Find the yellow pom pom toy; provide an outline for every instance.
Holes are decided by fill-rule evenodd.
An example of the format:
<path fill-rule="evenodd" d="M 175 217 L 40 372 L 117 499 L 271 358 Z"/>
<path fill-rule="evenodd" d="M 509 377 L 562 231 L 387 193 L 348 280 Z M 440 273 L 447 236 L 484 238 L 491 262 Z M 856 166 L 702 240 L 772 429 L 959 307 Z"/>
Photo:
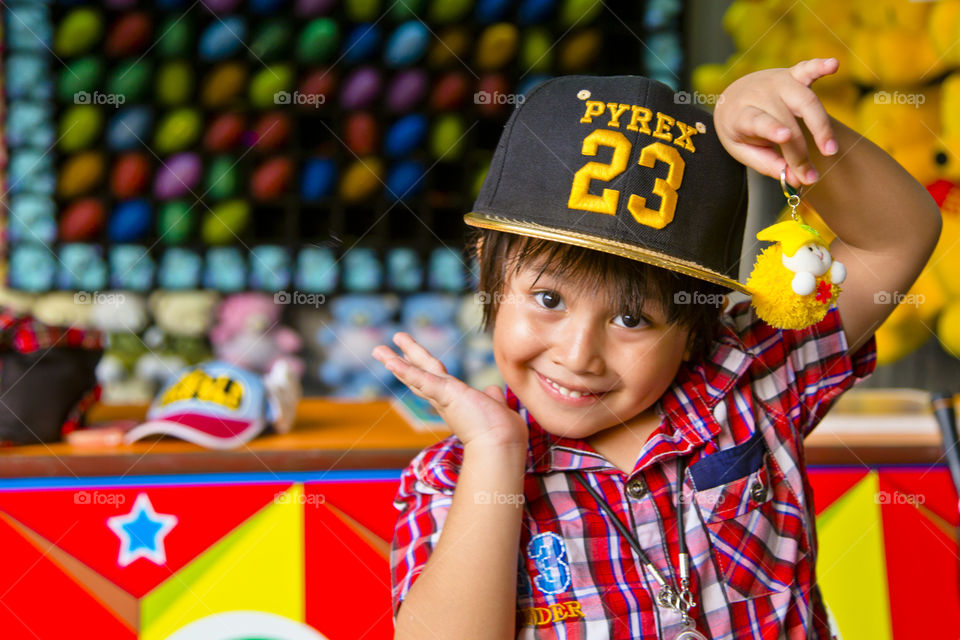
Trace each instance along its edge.
<path fill-rule="evenodd" d="M 782 329 L 801 329 L 816 323 L 822 319 L 841 291 L 840 285 L 846 277 L 846 270 L 843 264 L 833 260 L 826 242 L 814 228 L 803 223 L 796 210 L 800 202 L 799 196 L 787 192 L 784 170 L 781 174 L 781 185 L 792 209 L 792 219 L 775 224 L 760 231 L 756 236 L 760 240 L 777 243 L 763 250 L 757 259 L 746 285 L 752 296 L 752 303 L 759 317 L 772 326 Z"/>

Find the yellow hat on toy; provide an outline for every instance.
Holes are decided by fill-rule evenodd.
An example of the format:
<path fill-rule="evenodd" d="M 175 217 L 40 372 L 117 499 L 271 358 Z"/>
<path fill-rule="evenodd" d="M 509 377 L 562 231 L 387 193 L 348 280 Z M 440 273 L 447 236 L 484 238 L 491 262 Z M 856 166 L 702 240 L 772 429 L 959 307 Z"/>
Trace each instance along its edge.
<path fill-rule="evenodd" d="M 828 246 L 816 229 L 810 226 L 792 219 L 772 225 L 758 232 L 757 239 L 764 241 L 776 242 L 780 243 L 785 256 L 794 256 L 801 247 L 808 244 L 815 244 L 822 247 Z"/>
<path fill-rule="evenodd" d="M 783 329 L 800 329 L 821 321 L 840 293 L 840 285 L 846 277 L 846 270 L 843 264 L 832 259 L 827 243 L 815 229 L 803 223 L 795 211 L 800 197 L 787 194 L 789 203 L 793 209 L 793 218 L 773 225 L 762 230 L 756 235 L 759 240 L 775 242 L 776 244 L 763 250 L 757 259 L 746 285 L 752 296 L 752 303 L 759 317 L 772 326 Z"/>

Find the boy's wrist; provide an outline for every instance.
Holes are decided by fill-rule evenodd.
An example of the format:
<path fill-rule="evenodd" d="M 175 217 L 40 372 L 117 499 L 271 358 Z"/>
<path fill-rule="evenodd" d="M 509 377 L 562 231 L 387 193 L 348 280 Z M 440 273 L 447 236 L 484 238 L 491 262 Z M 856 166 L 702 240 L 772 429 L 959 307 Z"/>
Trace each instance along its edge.
<path fill-rule="evenodd" d="M 480 457 L 493 456 L 506 459 L 526 458 L 528 446 L 527 441 L 505 441 L 497 437 L 485 434 L 475 438 L 464 444 L 464 453 L 470 452 L 473 457 Z"/>

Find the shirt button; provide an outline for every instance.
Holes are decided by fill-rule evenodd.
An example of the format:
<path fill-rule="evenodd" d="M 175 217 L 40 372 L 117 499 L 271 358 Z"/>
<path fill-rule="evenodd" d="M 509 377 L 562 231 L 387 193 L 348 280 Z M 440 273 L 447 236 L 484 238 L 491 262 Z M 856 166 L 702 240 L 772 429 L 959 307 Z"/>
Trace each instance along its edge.
<path fill-rule="evenodd" d="M 760 482 L 754 482 L 751 488 L 751 494 L 755 501 L 761 502 L 765 499 L 766 495 L 766 487 Z"/>
<path fill-rule="evenodd" d="M 626 488 L 627 494 L 634 499 L 641 499 L 649 492 L 646 484 L 642 477 L 637 477 L 627 483 Z"/>

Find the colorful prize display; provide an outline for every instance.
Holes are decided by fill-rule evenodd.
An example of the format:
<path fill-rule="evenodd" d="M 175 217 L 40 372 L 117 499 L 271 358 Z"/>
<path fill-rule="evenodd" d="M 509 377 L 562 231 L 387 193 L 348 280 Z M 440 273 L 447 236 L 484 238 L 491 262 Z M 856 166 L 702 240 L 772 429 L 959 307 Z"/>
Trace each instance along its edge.
<path fill-rule="evenodd" d="M 469 210 L 505 120 L 522 97 L 546 77 L 574 73 L 642 73 L 679 87 L 682 75 L 679 1 L 626 3 L 613 9 L 586 0 L 419 0 L 414 2 L 277 0 L 49 1 L 10 0 L 3 8 L 5 154 L 8 150 L 7 285 L 27 291 L 179 288 L 279 290 L 294 285 L 323 294 L 368 290 L 372 280 L 381 292 L 429 290 L 434 282 L 456 293 L 469 283 L 430 272 L 429 256 L 436 248 L 464 246 L 462 214 Z M 373 259 L 357 261 L 356 273 L 337 278 L 299 272 L 317 263 L 317 249 L 329 253 L 321 262 L 337 262 L 354 246 L 371 250 Z M 387 260 L 389 250 L 409 249 L 408 260 Z M 374 279 L 385 268 L 403 271 Z"/>

